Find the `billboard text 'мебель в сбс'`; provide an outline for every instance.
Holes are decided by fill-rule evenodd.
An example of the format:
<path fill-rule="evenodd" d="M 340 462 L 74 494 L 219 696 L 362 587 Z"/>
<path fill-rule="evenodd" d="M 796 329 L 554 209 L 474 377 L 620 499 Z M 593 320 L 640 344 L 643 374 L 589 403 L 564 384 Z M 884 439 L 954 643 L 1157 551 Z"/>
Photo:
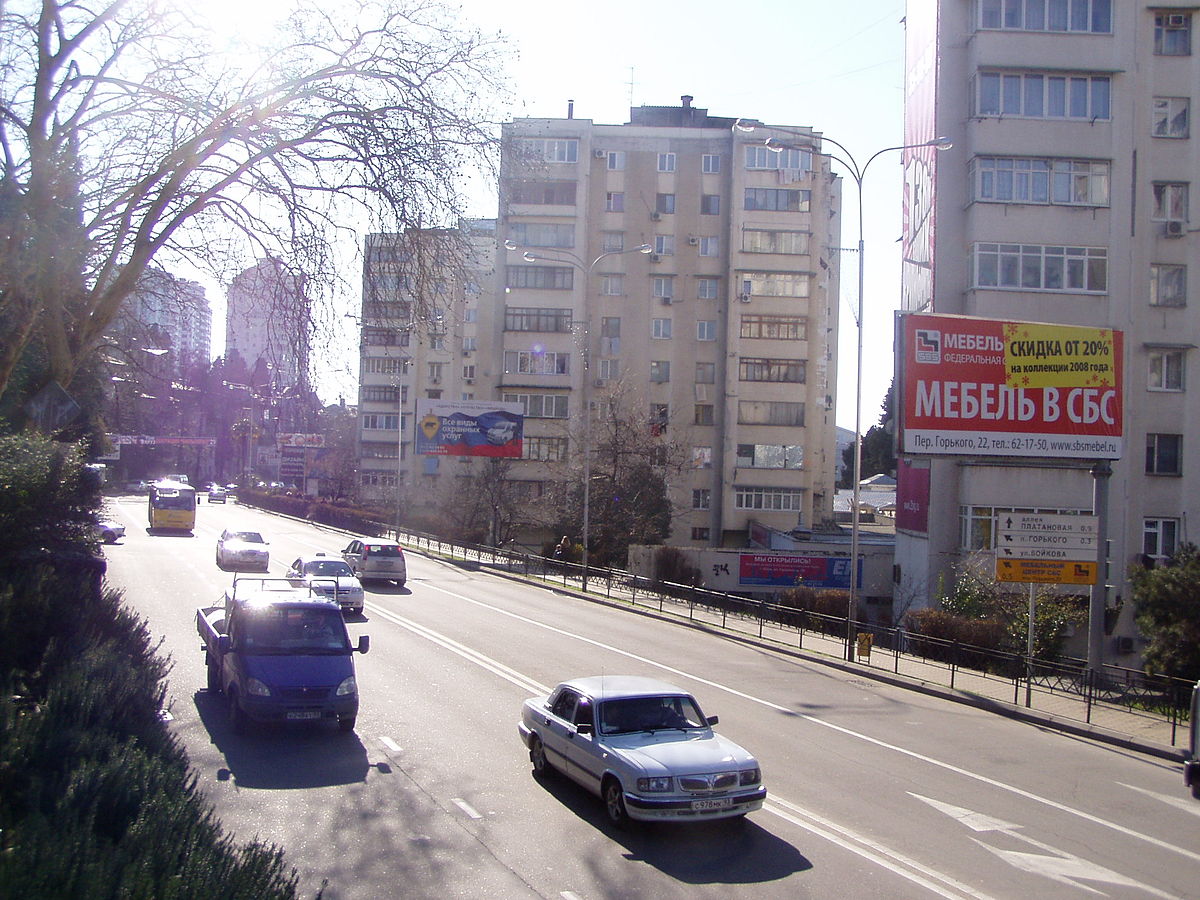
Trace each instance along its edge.
<path fill-rule="evenodd" d="M 897 317 L 898 381 L 901 387 L 901 452 L 906 454 L 1029 457 L 1057 459 L 1115 459 L 1121 456 L 1123 427 L 1123 332 L 1108 329 L 930 314 L 902 314 Z"/>

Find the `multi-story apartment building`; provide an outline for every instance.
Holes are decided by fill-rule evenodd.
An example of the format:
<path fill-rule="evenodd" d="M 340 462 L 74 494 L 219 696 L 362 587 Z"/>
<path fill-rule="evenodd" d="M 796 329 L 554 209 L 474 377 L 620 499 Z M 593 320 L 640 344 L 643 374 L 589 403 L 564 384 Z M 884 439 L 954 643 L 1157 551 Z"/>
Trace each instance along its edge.
<path fill-rule="evenodd" d="M 149 348 L 168 350 L 163 367 L 177 378 L 182 377 L 190 368 L 207 366 L 211 361 L 211 338 L 212 312 L 204 288 L 196 282 L 178 278 L 161 269 L 148 269 L 139 281 L 137 290 L 125 303 L 113 329 L 127 338 L 142 341 L 146 346 L 165 340 L 170 346 Z"/>
<path fill-rule="evenodd" d="M 496 233 L 495 219 L 465 220 L 458 229 L 412 229 L 402 234 L 368 234 L 364 249 L 363 300 L 360 312 L 359 467 L 359 493 L 363 499 L 383 505 L 402 503 L 409 510 L 434 509 L 447 498 L 443 476 L 458 474 L 460 459 L 413 456 L 414 416 L 417 399 L 471 400 L 491 395 L 485 385 L 490 368 L 479 363 L 478 328 L 481 310 L 491 306 Z"/>
<path fill-rule="evenodd" d="M 820 133 L 798 128 L 738 130 L 735 119 L 711 116 L 685 95 L 679 107 L 633 107 L 628 124 L 607 125 L 576 117 L 517 119 L 504 126 L 495 306 L 481 323 L 480 340 L 491 348 L 487 383 L 495 396 L 524 406 L 526 459 L 513 467 L 513 479 L 531 482 L 530 501 L 545 482 L 568 477 L 566 459 L 578 460 L 591 438 L 581 425 L 584 412 L 617 392 L 636 407 L 629 419 L 669 439 L 684 461 L 667 475 L 674 517 L 670 542 L 695 546 L 743 545 L 751 520 L 788 532 L 831 523 L 835 465 L 833 409 L 835 385 L 841 182 L 830 173 L 828 158 L 813 153 Z M 772 134 L 796 145 L 774 153 L 763 144 Z"/>
<path fill-rule="evenodd" d="M 298 387 L 306 391 L 310 382 L 308 367 L 309 360 L 310 304 L 300 276 L 275 259 L 265 258 L 235 276 L 228 290 L 226 326 L 226 362 L 238 359 L 245 365 L 249 376 L 266 365 L 274 389 Z"/>
<path fill-rule="evenodd" d="M 1167 558 L 1189 535 L 1186 524 L 1200 513 L 1200 495 L 1193 483 L 1200 471 L 1200 408 L 1188 378 L 1200 341 L 1194 286 L 1200 257 L 1191 209 L 1200 165 L 1200 143 L 1191 133 L 1191 105 L 1200 90 L 1200 56 L 1195 51 L 1196 6 L 1180 2 L 1124 3 L 1113 0 L 926 0 L 908 4 L 906 143 L 919 143 L 941 134 L 954 139 L 954 150 L 932 160 L 914 152 L 908 160 L 904 307 L 915 310 L 1120 329 L 1125 336 L 1125 454 L 1114 463 L 1109 489 L 1108 607 L 1128 597 L 1131 568 Z M 927 597 L 970 554 L 994 550 L 998 517 L 1010 509 L 1085 514 L 1093 511 L 1093 480 L 1087 468 L 1047 468 L 982 459 L 932 460 L 927 528 L 900 532 L 896 549 L 904 590 Z M 1126 602 L 1117 633 L 1132 634 L 1131 605 Z M 1105 649 L 1130 649 L 1128 639 Z"/>

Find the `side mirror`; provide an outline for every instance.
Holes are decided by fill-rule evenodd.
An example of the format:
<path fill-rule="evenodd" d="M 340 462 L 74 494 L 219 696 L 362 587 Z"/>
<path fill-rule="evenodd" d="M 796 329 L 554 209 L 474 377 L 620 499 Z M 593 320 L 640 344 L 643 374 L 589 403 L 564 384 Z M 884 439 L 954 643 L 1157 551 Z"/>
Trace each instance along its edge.
<path fill-rule="evenodd" d="M 710 726 L 716 726 L 719 722 L 719 717 L 714 715 L 706 717 L 707 724 Z"/>
<path fill-rule="evenodd" d="M 576 727 L 576 734 L 585 735 L 589 736 L 594 734 L 594 725 L 590 723 L 579 723 Z"/>
<path fill-rule="evenodd" d="M 229 635 L 223 634 L 218 636 L 217 641 L 217 651 L 222 654 L 228 653 L 231 647 L 231 641 Z"/>
<path fill-rule="evenodd" d="M 370 644 L 370 640 L 368 635 L 360 635 L 357 647 L 355 648 L 356 652 L 362 653 L 364 654 L 368 652 Z"/>

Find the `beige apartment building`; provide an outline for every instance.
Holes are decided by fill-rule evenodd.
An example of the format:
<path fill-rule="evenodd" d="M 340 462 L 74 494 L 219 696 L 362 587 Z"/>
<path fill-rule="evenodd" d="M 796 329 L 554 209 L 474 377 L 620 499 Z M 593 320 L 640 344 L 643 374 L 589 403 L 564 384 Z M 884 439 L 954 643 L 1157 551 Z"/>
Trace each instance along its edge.
<path fill-rule="evenodd" d="M 627 407 L 626 419 L 661 440 L 673 514 L 670 543 L 694 546 L 744 546 L 752 520 L 783 531 L 808 530 L 833 522 L 834 431 L 841 183 L 809 148 L 820 136 L 808 129 L 738 131 L 733 118 L 713 116 L 684 96 L 679 107 L 634 107 L 626 124 L 600 124 L 585 118 L 522 118 L 504 126 L 495 305 L 481 320 L 481 354 L 489 360 L 484 376 L 495 397 L 523 405 L 527 459 L 513 469 L 531 503 L 544 495 L 544 483 L 565 477 L 595 436 L 582 428 L 583 410 L 617 402 Z M 798 145 L 775 153 L 763 144 L 773 133 Z"/>
<path fill-rule="evenodd" d="M 1200 410 L 1187 371 L 1196 366 L 1200 332 L 1195 286 L 1200 259 L 1191 196 L 1200 168 L 1200 144 L 1191 133 L 1191 108 L 1200 88 L 1195 4 L 1085 0 L 926 0 L 908 3 L 906 143 L 920 143 L 940 134 L 953 138 L 954 150 L 937 155 L 909 152 L 906 162 L 904 309 L 1118 329 L 1125 333 L 1124 455 L 1112 464 L 1107 592 L 1112 632 L 1103 649 L 1108 660 L 1127 664 L 1136 651 L 1128 575 L 1134 567 L 1164 560 L 1185 540 L 1197 541 L 1187 524 L 1200 512 Z M 925 526 L 899 530 L 897 542 L 901 592 L 926 600 L 964 559 L 995 552 L 998 519 L 1007 512 L 1092 513 L 1094 482 L 1087 468 L 1039 468 L 1021 461 L 934 459 L 928 471 L 928 505 Z"/>

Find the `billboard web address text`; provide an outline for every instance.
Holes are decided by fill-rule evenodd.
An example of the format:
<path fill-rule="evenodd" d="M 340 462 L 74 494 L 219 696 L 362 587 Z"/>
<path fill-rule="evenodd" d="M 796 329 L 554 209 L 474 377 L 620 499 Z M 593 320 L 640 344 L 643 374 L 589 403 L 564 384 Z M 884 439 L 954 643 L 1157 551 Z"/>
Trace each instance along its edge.
<path fill-rule="evenodd" d="M 970 454 L 996 456 L 1071 458 L 1117 458 L 1121 455 L 1122 441 L 1119 437 L 990 433 L 945 432 L 932 430 L 910 430 L 905 431 L 904 452 L 934 454 Z"/>

